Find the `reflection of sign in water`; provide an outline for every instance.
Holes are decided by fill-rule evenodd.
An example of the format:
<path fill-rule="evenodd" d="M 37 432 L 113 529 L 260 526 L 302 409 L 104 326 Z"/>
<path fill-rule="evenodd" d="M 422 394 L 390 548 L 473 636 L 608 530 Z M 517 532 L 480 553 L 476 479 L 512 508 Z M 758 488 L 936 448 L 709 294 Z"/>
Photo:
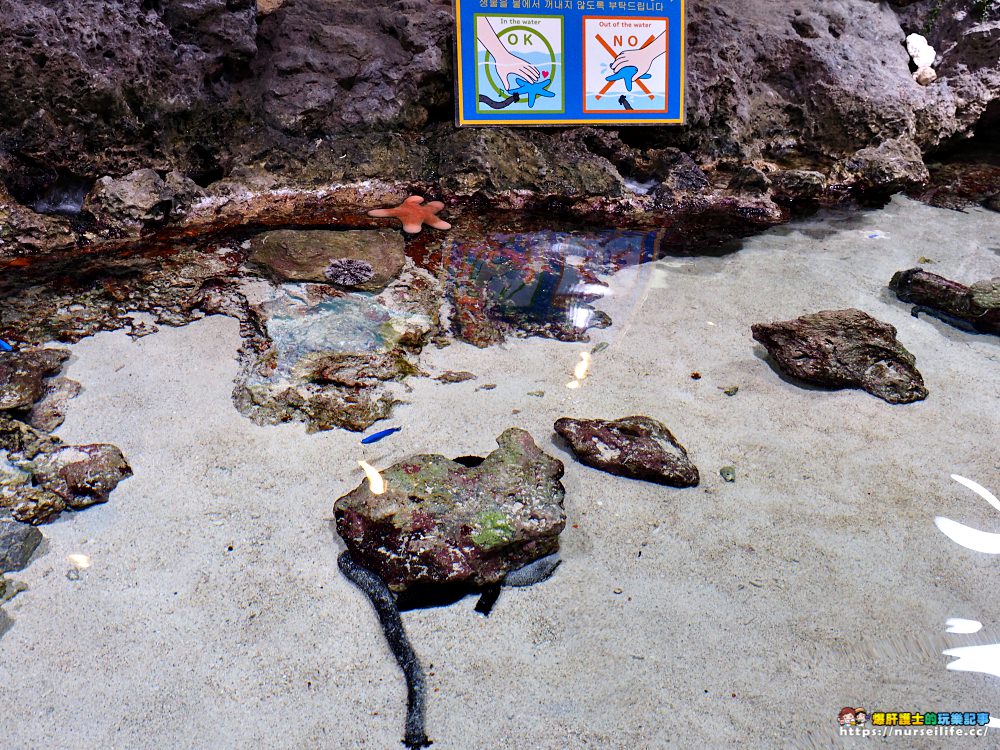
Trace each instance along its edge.
<path fill-rule="evenodd" d="M 458 56 L 457 81 L 457 120 L 459 125 L 668 124 L 684 121 L 684 24 L 685 0 L 455 0 Z"/>
<path fill-rule="evenodd" d="M 519 17 L 488 15 L 476 15 L 476 48 L 477 72 L 476 76 L 477 112 L 486 113 L 503 109 L 509 112 L 527 111 L 561 113 L 564 107 L 562 16 Z"/>
<path fill-rule="evenodd" d="M 629 111 L 667 112 L 668 50 L 668 20 L 649 18 L 588 18 L 583 19 L 584 37 L 584 111 L 590 113 Z"/>

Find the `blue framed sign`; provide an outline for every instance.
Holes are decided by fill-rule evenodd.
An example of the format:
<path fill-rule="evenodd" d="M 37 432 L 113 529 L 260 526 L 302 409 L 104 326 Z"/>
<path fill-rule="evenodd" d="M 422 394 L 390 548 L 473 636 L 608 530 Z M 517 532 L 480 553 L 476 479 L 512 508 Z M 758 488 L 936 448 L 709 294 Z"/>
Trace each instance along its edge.
<path fill-rule="evenodd" d="M 684 122 L 685 67 L 685 0 L 455 0 L 457 55 L 457 125 L 477 125 L 680 124 Z"/>

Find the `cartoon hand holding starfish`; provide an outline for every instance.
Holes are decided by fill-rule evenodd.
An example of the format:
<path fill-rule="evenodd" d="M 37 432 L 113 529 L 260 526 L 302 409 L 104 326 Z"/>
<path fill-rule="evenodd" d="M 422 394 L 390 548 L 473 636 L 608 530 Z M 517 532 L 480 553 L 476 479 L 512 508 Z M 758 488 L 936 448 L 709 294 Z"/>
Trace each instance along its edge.
<path fill-rule="evenodd" d="M 496 71 L 506 88 L 510 87 L 509 77 L 515 76 L 530 84 L 536 83 L 542 75 L 537 67 L 510 52 L 499 38 L 486 17 L 480 16 L 476 23 L 476 29 L 477 39 L 493 58 Z"/>
<path fill-rule="evenodd" d="M 667 52 L 666 32 L 665 31 L 642 48 L 625 50 L 620 53 L 610 65 L 614 75 L 606 79 L 623 78 L 629 91 L 634 80 L 640 79 L 647 76 L 655 60 Z M 623 70 L 630 67 L 634 70 Z M 631 77 L 625 75 L 631 73 Z"/>

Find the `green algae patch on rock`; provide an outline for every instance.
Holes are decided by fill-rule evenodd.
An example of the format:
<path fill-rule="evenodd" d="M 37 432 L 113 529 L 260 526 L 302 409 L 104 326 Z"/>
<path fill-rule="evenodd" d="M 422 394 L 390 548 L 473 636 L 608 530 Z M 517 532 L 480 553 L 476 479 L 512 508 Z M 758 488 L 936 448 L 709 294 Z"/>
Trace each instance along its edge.
<path fill-rule="evenodd" d="M 480 517 L 477 530 L 472 534 L 472 539 L 480 548 L 487 549 L 499 546 L 508 542 L 512 539 L 514 531 L 513 526 L 502 511 L 488 511 Z"/>
<path fill-rule="evenodd" d="M 476 466 L 467 466 L 440 455 L 420 455 L 407 458 L 380 472 L 385 484 L 385 492 L 375 495 L 366 481 L 336 501 L 334 509 L 338 532 L 357 561 L 382 577 L 392 590 L 399 592 L 436 585 L 456 585 L 480 587 L 501 582 L 507 573 L 558 550 L 558 537 L 565 526 L 563 463 L 541 451 L 527 432 L 511 427 L 497 439 L 498 447 Z"/>
<path fill-rule="evenodd" d="M 1000 308 L 1000 276 L 987 280 L 976 282 L 969 287 L 973 304 L 983 310 L 992 310 Z"/>
<path fill-rule="evenodd" d="M 279 280 L 330 283 L 343 287 L 368 291 L 380 291 L 403 270 L 405 259 L 405 242 L 398 232 L 386 230 L 275 230 L 258 235 L 251 240 L 251 262 L 265 269 Z"/>

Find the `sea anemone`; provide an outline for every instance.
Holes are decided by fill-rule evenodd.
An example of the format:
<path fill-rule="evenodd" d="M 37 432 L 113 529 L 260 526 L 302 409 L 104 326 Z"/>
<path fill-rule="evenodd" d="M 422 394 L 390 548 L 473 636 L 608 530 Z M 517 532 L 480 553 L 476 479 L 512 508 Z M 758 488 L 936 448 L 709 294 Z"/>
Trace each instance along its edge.
<path fill-rule="evenodd" d="M 371 264 L 367 261 L 351 258 L 345 258 L 332 260 L 325 272 L 327 279 L 338 285 L 348 287 L 360 285 L 370 280 L 374 275 L 374 270 Z"/>

